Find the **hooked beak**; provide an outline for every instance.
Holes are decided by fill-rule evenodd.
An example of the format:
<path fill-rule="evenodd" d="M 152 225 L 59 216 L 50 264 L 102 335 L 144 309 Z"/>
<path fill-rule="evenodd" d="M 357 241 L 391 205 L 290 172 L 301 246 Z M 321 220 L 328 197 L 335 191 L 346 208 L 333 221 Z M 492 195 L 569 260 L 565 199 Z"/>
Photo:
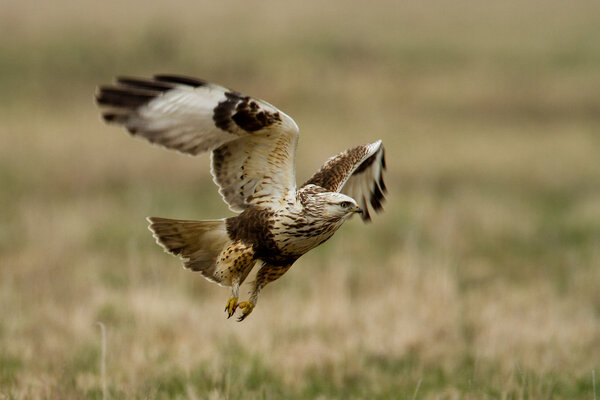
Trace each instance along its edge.
<path fill-rule="evenodd" d="M 345 213 L 350 214 L 350 213 L 354 213 L 363 214 L 363 210 L 358 206 L 355 207 L 355 208 L 345 211 Z"/>

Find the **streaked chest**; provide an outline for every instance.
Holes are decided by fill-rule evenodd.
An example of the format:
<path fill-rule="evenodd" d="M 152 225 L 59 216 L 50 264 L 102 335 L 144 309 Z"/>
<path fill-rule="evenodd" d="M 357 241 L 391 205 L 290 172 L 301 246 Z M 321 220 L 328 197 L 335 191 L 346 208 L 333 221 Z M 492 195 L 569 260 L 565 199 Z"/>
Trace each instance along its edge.
<path fill-rule="evenodd" d="M 276 214 L 274 218 L 274 223 L 271 230 L 275 242 L 280 251 L 285 254 L 299 256 L 318 246 L 331 237 L 342 224 L 328 221 L 305 215 L 301 212 L 294 210 L 286 210 Z"/>

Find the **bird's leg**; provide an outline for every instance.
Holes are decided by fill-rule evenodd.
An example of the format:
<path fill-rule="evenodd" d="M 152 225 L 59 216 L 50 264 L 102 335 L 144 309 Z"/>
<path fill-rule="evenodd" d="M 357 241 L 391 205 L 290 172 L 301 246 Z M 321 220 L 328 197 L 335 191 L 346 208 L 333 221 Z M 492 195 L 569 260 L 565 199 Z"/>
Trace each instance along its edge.
<path fill-rule="evenodd" d="M 242 314 L 238 319 L 237 321 L 240 322 L 244 320 L 253 310 L 255 306 L 255 302 L 248 300 L 249 301 L 244 301 L 240 303 L 239 302 L 239 306 L 242 310 Z"/>
<path fill-rule="evenodd" d="M 242 309 L 242 315 L 238 318 L 238 322 L 243 321 L 253 310 L 257 302 L 258 294 L 265 285 L 281 277 L 291 266 L 291 264 L 286 266 L 276 266 L 265 264 L 260 269 L 257 274 L 256 279 L 253 283 L 253 287 L 249 301 L 243 301 L 237 305 Z"/>
<path fill-rule="evenodd" d="M 219 262 L 219 268 L 224 271 L 231 279 L 232 294 L 226 304 L 225 309 L 229 319 L 234 314 L 238 306 L 239 288 L 249 273 L 256 263 L 256 260 L 253 256 L 254 252 L 251 247 L 240 242 L 235 242 L 222 251 Z"/>
<path fill-rule="evenodd" d="M 238 306 L 239 288 L 240 285 L 239 282 L 234 282 L 232 285 L 232 295 L 227 302 L 225 307 L 225 311 L 228 315 L 228 320 L 234 313 Z"/>

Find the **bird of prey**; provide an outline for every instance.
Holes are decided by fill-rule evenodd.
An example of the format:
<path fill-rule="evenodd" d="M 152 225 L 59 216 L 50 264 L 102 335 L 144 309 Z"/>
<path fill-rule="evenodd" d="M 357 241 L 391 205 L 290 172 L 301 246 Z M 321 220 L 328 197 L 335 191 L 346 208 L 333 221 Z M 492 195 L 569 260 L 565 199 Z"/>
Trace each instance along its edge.
<path fill-rule="evenodd" d="M 200 272 L 208 280 L 231 288 L 232 293 L 224 309 L 229 318 L 240 308 L 239 322 L 243 320 L 254 310 L 259 293 L 264 286 L 282 276 L 299 257 L 329 239 L 348 218 L 357 212 L 365 222 L 370 220 L 369 208 L 380 212 L 386 189 L 382 175 L 385 168 L 384 151 L 381 140 L 349 149 L 331 158 L 307 181 L 298 188 L 295 177 L 295 156 L 299 132 L 298 127 L 292 118 L 268 103 L 203 80 L 178 75 L 157 75 L 150 79 L 119 77 L 113 85 L 100 86 L 95 95 L 105 121 L 123 126 L 134 136 L 138 136 L 160 146 L 190 155 L 211 152 L 211 173 L 223 199 L 237 216 L 220 219 L 196 221 L 148 217 L 149 227 L 158 244 L 167 252 L 180 257 L 185 268 Z M 238 302 L 239 288 L 255 265 L 259 267 L 248 301 Z"/>

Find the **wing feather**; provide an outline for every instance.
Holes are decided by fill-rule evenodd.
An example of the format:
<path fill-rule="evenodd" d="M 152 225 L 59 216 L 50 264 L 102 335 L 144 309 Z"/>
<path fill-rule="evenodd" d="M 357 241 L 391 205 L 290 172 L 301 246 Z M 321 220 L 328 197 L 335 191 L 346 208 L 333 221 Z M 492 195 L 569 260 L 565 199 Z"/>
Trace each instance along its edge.
<path fill-rule="evenodd" d="M 191 155 L 212 151 L 211 171 L 223 197 L 233 211 L 242 211 L 250 204 L 260 202 L 275 206 L 295 191 L 295 175 L 294 162 L 299 128 L 290 117 L 268 103 L 202 80 L 190 77 L 162 74 L 150 79 L 119 77 L 114 85 L 100 87 L 95 99 L 103 111 L 103 117 L 106 122 L 122 125 L 134 136 L 138 136 L 163 147 Z"/>
<path fill-rule="evenodd" d="M 362 219 L 368 222 L 371 218 L 370 209 L 378 212 L 382 210 L 382 204 L 385 198 L 384 196 L 387 190 L 383 178 L 383 172 L 386 167 L 384 150 L 381 140 L 373 143 L 355 147 L 345 151 L 329 159 L 303 186 L 311 184 L 317 185 L 331 191 L 344 193 L 355 199 L 363 210 Z"/>

